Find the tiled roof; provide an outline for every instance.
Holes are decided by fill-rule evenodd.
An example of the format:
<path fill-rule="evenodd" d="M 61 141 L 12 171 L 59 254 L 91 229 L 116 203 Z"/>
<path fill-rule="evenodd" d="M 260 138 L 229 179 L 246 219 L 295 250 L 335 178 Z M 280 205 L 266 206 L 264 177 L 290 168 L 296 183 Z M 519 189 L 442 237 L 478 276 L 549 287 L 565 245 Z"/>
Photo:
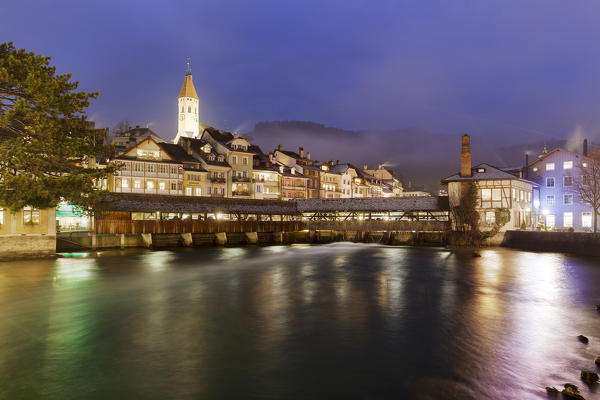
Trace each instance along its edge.
<path fill-rule="evenodd" d="M 293 202 L 273 200 L 243 199 L 220 198 L 162 195 L 155 195 L 120 193 L 110 193 L 105 202 L 100 206 L 104 210 L 109 211 L 166 212 L 211 213 L 221 212 L 226 213 L 261 214 L 296 214 L 296 204 Z"/>
<path fill-rule="evenodd" d="M 206 164 L 211 165 L 227 167 L 230 167 L 223 156 L 223 161 L 218 161 L 218 155 L 213 149 L 210 153 L 214 156 L 214 160 L 210 160 L 209 155 L 202 150 L 202 147 L 207 144 L 211 145 L 206 141 L 199 139 L 185 137 L 181 137 L 179 146 L 186 148 L 185 147 L 189 144 L 192 150 L 195 155 L 203 160 Z"/>
<path fill-rule="evenodd" d="M 523 179 L 502 170 L 498 168 L 485 163 L 483 163 L 478 165 L 471 168 L 472 173 L 470 177 L 464 177 L 457 173 L 441 180 L 445 183 L 453 181 L 465 181 L 488 180 L 496 180 L 500 179 L 504 180 L 508 179 L 523 180 Z M 483 172 L 478 172 L 477 169 L 483 169 Z"/>
<path fill-rule="evenodd" d="M 178 145 L 170 143 L 157 143 L 159 147 L 165 151 L 170 157 L 179 162 L 198 163 L 197 159 L 187 153 L 183 148 Z"/>
<path fill-rule="evenodd" d="M 416 197 L 362 198 L 322 199 L 315 199 L 297 200 L 296 203 L 299 212 L 336 211 L 430 211 L 443 211 L 449 209 L 447 196 L 438 197 L 430 196 Z"/>

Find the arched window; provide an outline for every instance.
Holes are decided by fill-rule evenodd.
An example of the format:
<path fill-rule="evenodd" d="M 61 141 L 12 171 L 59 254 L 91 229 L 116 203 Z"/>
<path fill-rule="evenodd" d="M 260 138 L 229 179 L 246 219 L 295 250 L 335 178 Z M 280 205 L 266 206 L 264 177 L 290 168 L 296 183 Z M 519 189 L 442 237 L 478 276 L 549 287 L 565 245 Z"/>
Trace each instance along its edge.
<path fill-rule="evenodd" d="M 182 106 L 181 111 L 183 114 L 184 110 L 184 106 Z"/>
<path fill-rule="evenodd" d="M 192 112 L 191 111 L 191 106 L 188 106 L 188 113 Z"/>

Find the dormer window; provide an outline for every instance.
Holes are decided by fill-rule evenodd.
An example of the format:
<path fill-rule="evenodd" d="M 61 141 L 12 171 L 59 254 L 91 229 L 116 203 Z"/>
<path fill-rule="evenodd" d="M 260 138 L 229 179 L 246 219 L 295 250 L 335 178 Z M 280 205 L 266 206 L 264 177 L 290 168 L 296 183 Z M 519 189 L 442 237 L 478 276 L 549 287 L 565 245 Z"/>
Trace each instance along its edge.
<path fill-rule="evenodd" d="M 205 144 L 202 148 L 202 151 L 208 154 L 209 153 L 211 152 L 211 146 L 209 144 Z"/>
<path fill-rule="evenodd" d="M 485 168 L 480 168 L 482 167 L 476 169 L 478 170 L 475 170 L 479 173 L 483 173 L 485 172 Z"/>
<path fill-rule="evenodd" d="M 213 161 L 215 160 L 215 156 L 212 154 L 210 154 L 208 158 L 209 158 L 209 160 Z"/>
<path fill-rule="evenodd" d="M 218 157 L 218 161 L 220 162 L 224 161 L 224 157 L 223 155 L 219 155 Z"/>

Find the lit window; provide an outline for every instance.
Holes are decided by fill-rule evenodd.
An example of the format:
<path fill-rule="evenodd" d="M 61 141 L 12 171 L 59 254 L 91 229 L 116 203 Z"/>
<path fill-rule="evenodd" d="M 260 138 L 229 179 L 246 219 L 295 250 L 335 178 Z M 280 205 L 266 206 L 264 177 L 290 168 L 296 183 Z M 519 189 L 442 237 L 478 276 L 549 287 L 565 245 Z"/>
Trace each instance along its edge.
<path fill-rule="evenodd" d="M 481 200 L 483 201 L 487 201 L 491 200 L 492 196 L 491 189 L 482 189 L 481 192 Z"/>
<path fill-rule="evenodd" d="M 136 189 L 140 189 L 141 187 L 141 181 L 139 180 L 134 180 L 134 188 Z"/>
<path fill-rule="evenodd" d="M 4 209 L 2 208 L 0 208 L 0 225 L 4 224 Z"/>
<path fill-rule="evenodd" d="M 591 228 L 592 226 L 592 213 L 590 212 L 583 212 L 582 215 L 582 227 L 587 228 Z"/>
<path fill-rule="evenodd" d="M 538 170 L 537 166 L 536 168 L 535 166 L 533 169 L 533 172 L 537 172 Z"/>
<path fill-rule="evenodd" d="M 146 181 L 146 188 L 149 189 L 154 189 L 154 182 L 152 181 Z"/>
<path fill-rule="evenodd" d="M 485 172 L 485 168 L 477 168 L 477 172 L 479 173 L 483 173 Z"/>
<path fill-rule="evenodd" d="M 582 165 L 584 168 L 587 168 L 587 163 L 585 162 L 583 162 Z"/>
<path fill-rule="evenodd" d="M 564 176 L 563 179 L 563 186 L 568 187 L 568 186 L 572 186 L 573 182 L 573 177 L 571 176 Z"/>
<path fill-rule="evenodd" d="M 553 206 L 554 204 L 554 195 L 547 195 L 546 198 L 546 205 L 549 206 Z"/>
<path fill-rule="evenodd" d="M 546 170 L 549 171 L 554 170 L 555 168 L 555 164 L 553 163 L 547 163 L 546 166 Z"/>
<path fill-rule="evenodd" d="M 23 208 L 23 223 L 32 225 L 41 223 L 40 222 L 40 210 L 28 206 Z"/>
<path fill-rule="evenodd" d="M 195 190 L 195 194 L 196 196 L 200 196 L 202 195 L 202 191 L 201 188 L 196 188 Z"/>
<path fill-rule="evenodd" d="M 549 230 L 550 229 L 554 228 L 555 224 L 555 215 L 546 215 L 546 226 Z"/>
<path fill-rule="evenodd" d="M 554 187 L 555 185 L 555 179 L 552 177 L 547 177 L 546 180 L 546 187 Z"/>
<path fill-rule="evenodd" d="M 565 205 L 569 205 L 573 204 L 573 194 L 564 194 L 563 198 L 563 202 Z"/>
<path fill-rule="evenodd" d="M 573 161 L 564 161 L 563 164 L 563 169 L 572 169 L 573 167 Z"/>
<path fill-rule="evenodd" d="M 166 189 L 166 185 L 165 182 L 159 182 L 159 190 L 164 190 Z"/>
<path fill-rule="evenodd" d="M 495 223 L 495 212 L 493 211 L 486 211 L 485 218 L 486 225 L 487 224 L 491 224 Z"/>
<path fill-rule="evenodd" d="M 492 189 L 492 200 L 495 201 L 500 201 L 501 199 L 501 189 Z"/>
<path fill-rule="evenodd" d="M 563 215 L 563 223 L 564 227 L 568 228 L 573 226 L 573 216 L 572 212 L 565 212 Z"/>
<path fill-rule="evenodd" d="M 122 179 L 121 183 L 121 187 L 124 188 L 128 188 L 129 184 L 128 179 Z"/>

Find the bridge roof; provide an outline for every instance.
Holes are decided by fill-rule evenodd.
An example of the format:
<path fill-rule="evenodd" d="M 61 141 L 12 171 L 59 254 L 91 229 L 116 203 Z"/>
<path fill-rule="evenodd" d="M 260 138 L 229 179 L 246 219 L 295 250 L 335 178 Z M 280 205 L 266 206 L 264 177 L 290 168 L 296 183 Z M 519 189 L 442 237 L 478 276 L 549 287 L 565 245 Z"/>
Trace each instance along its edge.
<path fill-rule="evenodd" d="M 293 215 L 297 213 L 296 206 L 294 202 L 272 200 L 242 199 L 166 195 L 119 193 L 110 193 L 104 203 L 99 208 L 105 211 L 154 212 L 193 213 L 228 213 L 278 215 Z"/>
<path fill-rule="evenodd" d="M 366 198 L 315 199 L 299 200 L 296 201 L 298 212 L 315 212 L 326 211 L 330 212 L 337 211 L 445 211 L 449 210 L 448 197 L 446 196 L 437 197 L 433 196 L 417 196 L 413 197 Z"/>

